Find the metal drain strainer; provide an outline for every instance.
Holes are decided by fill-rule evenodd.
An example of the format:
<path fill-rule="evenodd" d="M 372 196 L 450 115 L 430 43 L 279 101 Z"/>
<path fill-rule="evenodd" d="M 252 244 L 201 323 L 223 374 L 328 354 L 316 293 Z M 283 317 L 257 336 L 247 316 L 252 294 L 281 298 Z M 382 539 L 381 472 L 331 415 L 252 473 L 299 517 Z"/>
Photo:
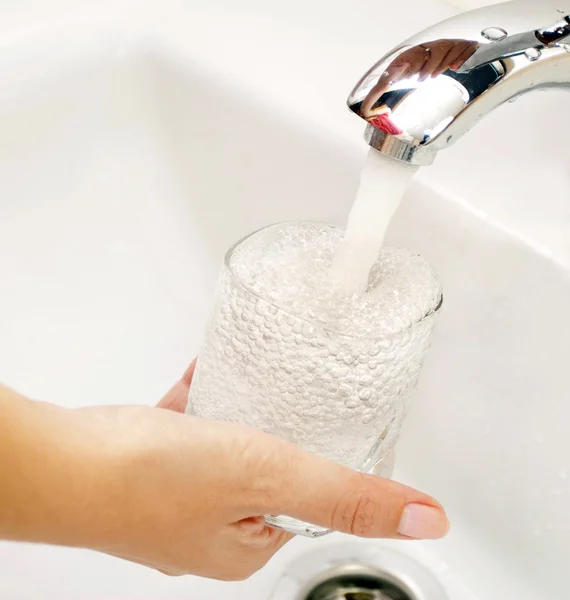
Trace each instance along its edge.
<path fill-rule="evenodd" d="M 376 543 L 347 542 L 343 544 L 325 546 L 301 556 L 288 567 L 278 582 L 269 600 L 448 600 L 445 589 L 433 573 L 415 560 L 406 555 Z"/>
<path fill-rule="evenodd" d="M 309 589 L 302 590 L 298 600 L 417 600 L 417 598 L 405 584 L 379 570 L 361 565 L 350 564 L 333 568 L 323 573 L 320 581 L 313 581 L 308 587 Z"/>
<path fill-rule="evenodd" d="M 333 568 L 322 574 L 321 581 L 312 582 L 308 589 L 302 591 L 299 600 L 417 600 L 409 589 L 404 589 L 403 585 L 379 570 L 359 565 L 350 564 Z"/>

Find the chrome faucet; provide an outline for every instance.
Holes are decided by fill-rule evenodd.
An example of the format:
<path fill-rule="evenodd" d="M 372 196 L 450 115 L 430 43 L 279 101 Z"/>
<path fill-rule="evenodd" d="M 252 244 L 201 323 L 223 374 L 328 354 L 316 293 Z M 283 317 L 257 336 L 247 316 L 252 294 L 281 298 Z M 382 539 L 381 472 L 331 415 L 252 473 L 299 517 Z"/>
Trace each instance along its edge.
<path fill-rule="evenodd" d="M 403 42 L 373 66 L 360 81 L 347 100 L 350 109 L 367 122 L 365 138 L 369 145 L 390 157 L 416 165 L 431 165 L 438 151 L 451 146 L 487 114 L 500 105 L 529 91 L 552 87 L 570 87 L 570 0 L 516 0 L 468 12 L 440 23 Z"/>

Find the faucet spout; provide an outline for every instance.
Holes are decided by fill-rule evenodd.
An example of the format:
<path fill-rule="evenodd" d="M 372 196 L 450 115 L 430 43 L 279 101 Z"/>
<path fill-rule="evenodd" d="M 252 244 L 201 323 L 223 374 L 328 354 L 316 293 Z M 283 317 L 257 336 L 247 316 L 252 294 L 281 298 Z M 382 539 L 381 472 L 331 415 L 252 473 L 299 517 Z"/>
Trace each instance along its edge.
<path fill-rule="evenodd" d="M 440 23 L 407 40 L 391 51 L 365 74 L 348 98 L 349 108 L 366 121 L 365 139 L 371 146 L 390 157 L 416 165 L 431 165 L 439 150 L 450 147 L 485 116 L 500 105 L 525 93 L 538 89 L 552 87 L 570 88 L 570 0 L 515 0 L 469 12 Z"/>

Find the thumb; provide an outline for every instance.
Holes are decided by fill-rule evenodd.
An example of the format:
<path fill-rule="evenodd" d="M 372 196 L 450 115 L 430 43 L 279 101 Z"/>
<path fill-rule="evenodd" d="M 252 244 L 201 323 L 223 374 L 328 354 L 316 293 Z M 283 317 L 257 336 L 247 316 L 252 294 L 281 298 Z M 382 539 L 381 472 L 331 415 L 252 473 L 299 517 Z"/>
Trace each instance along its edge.
<path fill-rule="evenodd" d="M 280 478 L 276 495 L 272 499 L 271 514 L 282 514 L 329 529 L 368 538 L 433 539 L 444 537 L 449 529 L 449 522 L 443 508 L 436 500 L 416 490 L 390 480 L 360 473 L 332 462 L 304 452 L 294 447 L 289 447 L 288 460 L 281 462 L 281 468 L 274 471 Z"/>

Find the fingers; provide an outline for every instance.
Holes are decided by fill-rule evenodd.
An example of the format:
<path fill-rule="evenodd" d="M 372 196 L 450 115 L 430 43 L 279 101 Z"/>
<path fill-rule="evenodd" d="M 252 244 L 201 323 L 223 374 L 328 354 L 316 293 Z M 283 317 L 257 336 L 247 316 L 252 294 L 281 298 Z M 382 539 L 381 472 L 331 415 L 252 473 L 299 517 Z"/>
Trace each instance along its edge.
<path fill-rule="evenodd" d="M 442 61 L 437 69 L 433 72 L 432 76 L 437 77 L 449 69 L 457 69 L 472 55 L 477 48 L 479 44 L 468 41 L 452 41 L 452 46 L 448 53 Z"/>
<path fill-rule="evenodd" d="M 197 359 L 194 359 L 187 369 L 182 377 L 157 404 L 157 407 L 174 411 L 175 412 L 184 413 L 185 411 L 188 400 L 188 394 L 190 386 L 194 373 Z"/>
<path fill-rule="evenodd" d="M 419 74 L 419 80 L 424 81 L 428 78 L 434 76 L 437 71 L 444 65 L 444 71 L 445 69 L 445 64 L 447 56 L 454 46 L 453 42 L 449 40 L 442 40 L 426 45 L 429 51 L 429 57 Z"/>
<path fill-rule="evenodd" d="M 443 39 L 431 42 L 409 48 L 398 56 L 393 61 L 364 99 L 360 109 L 361 115 L 366 119 L 377 115 L 374 106 L 393 83 L 418 74 L 418 81 L 423 82 L 432 77 L 437 77 L 449 69 L 458 69 L 471 57 L 478 47 L 478 43 L 461 40 L 447 40 Z"/>
<path fill-rule="evenodd" d="M 450 67 L 451 70 L 457 70 L 463 66 L 475 53 L 479 49 L 479 44 L 476 42 L 472 42 L 464 49 L 462 53 L 458 56 Z"/>
<path fill-rule="evenodd" d="M 181 380 L 182 383 L 189 388 L 191 384 L 195 370 L 197 361 L 197 358 L 194 358 L 182 377 Z"/>
<path fill-rule="evenodd" d="M 468 41 L 461 41 L 455 43 L 450 50 L 447 55 L 438 68 L 434 73 L 434 76 L 438 76 L 454 65 L 459 58 L 467 49 L 472 43 Z"/>
<path fill-rule="evenodd" d="M 161 399 L 157 405 L 157 408 L 167 409 L 175 412 L 184 413 L 185 411 L 188 400 L 188 393 L 189 389 L 181 380 L 173 386 L 165 396 Z"/>
<path fill-rule="evenodd" d="M 362 103 L 360 111 L 363 116 L 367 118 L 373 115 L 373 108 L 375 104 L 389 88 L 393 81 L 396 81 L 402 78 L 410 68 L 409 64 L 401 64 L 390 67 L 389 70 L 384 73 L 378 82 L 370 91 Z"/>
<path fill-rule="evenodd" d="M 235 526 L 242 537 L 244 543 L 251 549 L 255 549 L 272 553 L 274 553 L 294 537 L 293 534 L 270 527 L 265 522 L 264 517 L 258 516 L 244 519 L 236 523 Z"/>
<path fill-rule="evenodd" d="M 232 581 L 247 579 L 260 569 L 287 543 L 294 537 L 292 534 L 269 527 L 265 523 L 264 518 L 260 516 L 246 519 L 235 523 L 218 540 L 216 554 L 216 561 L 219 566 L 217 578 Z"/>
<path fill-rule="evenodd" d="M 462 66 L 474 53 L 478 47 L 478 43 L 462 40 L 441 40 L 429 43 L 424 46 L 429 52 L 430 56 L 420 72 L 419 80 L 424 81 L 430 77 L 434 78 L 442 74 L 449 69 L 456 70 Z"/>
<path fill-rule="evenodd" d="M 272 527 L 265 525 L 263 534 L 259 536 L 257 540 L 249 538 L 246 543 L 246 552 L 249 564 L 246 568 L 247 570 L 246 577 L 250 576 L 265 566 L 277 552 L 295 536 L 287 532 L 278 530 Z"/>
<path fill-rule="evenodd" d="M 336 464 L 292 448 L 284 472 L 281 472 L 281 495 L 272 499 L 273 506 L 268 507 L 271 514 L 284 514 L 320 526 L 362 537 L 382 538 L 435 539 L 445 536 L 449 528 L 449 523 L 444 510 L 438 502 L 423 493 L 389 480 L 361 474 Z"/>

